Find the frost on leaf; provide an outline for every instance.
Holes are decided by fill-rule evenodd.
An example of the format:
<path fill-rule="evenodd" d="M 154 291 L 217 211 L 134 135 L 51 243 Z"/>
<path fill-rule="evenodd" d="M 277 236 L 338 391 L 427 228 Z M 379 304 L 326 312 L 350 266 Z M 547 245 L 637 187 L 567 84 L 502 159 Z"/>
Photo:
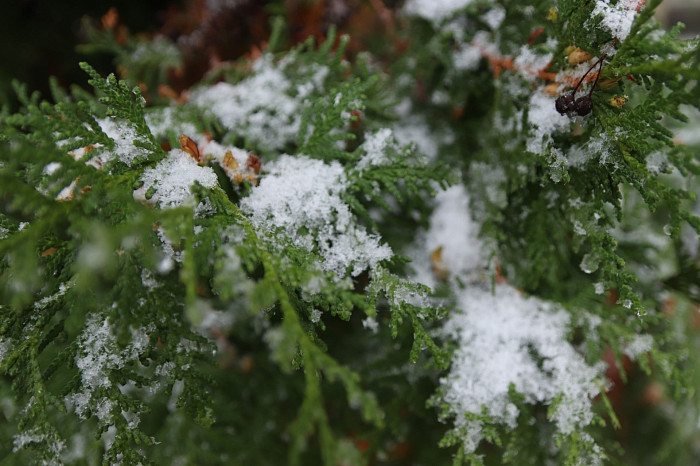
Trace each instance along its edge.
<path fill-rule="evenodd" d="M 560 433 L 567 435 L 590 424 L 594 416 L 591 407 L 592 399 L 599 393 L 603 366 L 589 366 L 583 358 L 567 341 L 570 318 L 567 312 L 553 304 L 532 297 L 526 298 L 509 285 L 497 285 L 493 292 L 479 287 L 468 287 L 458 295 L 458 304 L 464 312 L 453 314 L 442 330 L 444 334 L 455 340 L 458 345 L 449 374 L 441 380 L 443 399 L 448 405 L 457 427 L 467 433 L 464 439 L 466 449 L 473 451 L 482 439 L 480 422 L 466 417 L 465 413 L 485 414 L 497 422 L 515 428 L 519 411 L 508 395 L 511 384 L 527 403 L 552 405 L 551 418 Z"/>
<path fill-rule="evenodd" d="M 303 156 L 284 155 L 277 160 L 266 165 L 268 173 L 250 195 L 241 202 L 242 209 L 250 215 L 255 226 L 264 234 L 273 235 L 280 229 L 294 246 L 319 254 L 322 258 L 321 267 L 342 277 L 349 271 L 352 276 L 356 276 L 364 270 L 375 268 L 379 262 L 391 258 L 392 252 L 389 246 L 380 243 L 379 237 L 369 233 L 357 223 L 349 207 L 341 198 L 346 189 L 347 179 L 342 166 L 336 162 L 329 164 Z"/>
<path fill-rule="evenodd" d="M 113 371 L 120 369 L 130 362 L 138 359 L 141 354 L 145 351 L 148 343 L 148 335 L 154 328 L 131 329 L 132 342 L 123 349 L 119 348 L 111 324 L 107 318 L 100 314 L 95 314 L 89 318 L 85 328 L 79 340 L 79 350 L 75 360 L 76 366 L 80 372 L 82 391 L 70 394 L 66 397 L 66 401 L 71 405 L 79 417 L 86 419 L 90 413 L 94 415 L 103 422 L 109 422 L 116 404 L 107 394 L 113 383 L 110 377 Z"/>

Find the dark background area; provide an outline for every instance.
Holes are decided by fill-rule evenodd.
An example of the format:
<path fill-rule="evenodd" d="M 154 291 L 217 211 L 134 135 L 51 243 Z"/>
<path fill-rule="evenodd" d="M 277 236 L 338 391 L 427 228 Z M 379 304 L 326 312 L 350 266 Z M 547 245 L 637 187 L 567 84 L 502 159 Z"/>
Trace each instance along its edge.
<path fill-rule="evenodd" d="M 99 23 L 100 18 L 112 7 L 118 8 L 120 22 L 127 25 L 132 32 L 154 32 L 162 25 L 168 8 L 178 7 L 183 2 L 174 0 L 155 0 L 145 1 L 111 0 L 68 1 L 44 0 L 0 0 L 0 7 L 0 66 L 0 104 L 14 104 L 14 93 L 10 83 L 14 79 L 27 84 L 30 90 L 38 90 L 44 96 L 48 96 L 48 76 L 56 76 L 63 87 L 78 82 L 86 87 L 87 77 L 78 66 L 79 61 L 88 59 L 96 68 L 104 72 L 113 71 L 112 57 L 92 55 L 88 57 L 77 52 L 76 45 L 81 42 L 81 18 L 88 17 Z"/>
<path fill-rule="evenodd" d="M 25 83 L 30 91 L 38 90 L 44 98 L 49 96 L 48 76 L 55 76 L 62 87 L 66 88 L 75 83 L 87 88 L 87 78 L 78 65 L 78 61 L 87 61 L 103 74 L 116 72 L 113 54 L 80 54 L 75 46 L 87 42 L 82 31 L 82 21 L 87 17 L 99 29 L 102 16 L 114 7 L 118 13 L 119 24 L 125 26 L 131 34 L 164 34 L 176 42 L 182 34 L 190 34 L 196 29 L 202 43 L 193 45 L 185 54 L 185 74 L 180 85 L 186 87 L 197 81 L 209 67 L 212 56 L 225 60 L 234 59 L 249 51 L 251 46 L 266 40 L 270 13 L 285 15 L 291 43 L 302 41 L 309 35 L 323 36 L 331 22 L 366 46 L 374 38 L 370 35 L 386 26 L 378 20 L 377 3 L 364 0 L 329 0 L 318 2 L 303 0 L 287 0 L 280 2 L 253 0 L 237 2 L 196 0 L 73 0 L 64 2 L 53 0 L 0 0 L 0 90 L 0 106 L 9 105 L 11 110 L 17 110 L 17 101 L 11 85 L 12 79 Z M 700 29 L 700 7 L 695 0 L 664 0 L 656 14 L 667 27 L 681 21 L 686 24 L 685 37 L 694 37 Z M 209 2 L 220 10 L 206 21 L 202 14 L 208 7 Z M 402 0 L 382 0 L 382 4 L 391 10 L 401 5 Z M 264 5 L 276 3 L 277 7 L 271 10 Z"/>
<path fill-rule="evenodd" d="M 78 66 L 79 61 L 86 61 L 102 74 L 114 73 L 122 77 L 124 69 L 116 69 L 114 49 L 88 54 L 82 53 L 77 46 L 90 43 L 83 23 L 88 20 L 94 30 L 109 31 L 113 38 L 163 35 L 179 46 L 184 58 L 181 67 L 168 75 L 167 82 L 175 94 L 197 82 L 218 63 L 258 54 L 269 37 L 271 19 L 282 16 L 285 20 L 284 41 L 288 47 L 313 36 L 324 41 L 330 27 L 335 25 L 341 33 L 348 33 L 351 39 L 346 53 L 350 55 L 369 48 L 380 58 L 382 46 L 395 46 L 394 52 L 402 45 L 393 34 L 393 13 L 403 2 L 399 0 L 370 1 L 366 0 L 240 0 L 236 1 L 178 0 L 160 0 L 145 2 L 129 0 L 81 0 L 64 3 L 50 0 L 0 0 L 0 39 L 5 46 L 0 49 L 0 106 L 8 106 L 12 112 L 20 108 L 11 84 L 13 80 L 26 84 L 29 91 L 38 91 L 43 98 L 49 99 L 49 76 L 55 76 L 60 87 L 67 88 L 74 83 L 87 88 L 87 77 Z M 115 13 L 110 21 L 104 22 L 103 17 L 112 9 Z"/>

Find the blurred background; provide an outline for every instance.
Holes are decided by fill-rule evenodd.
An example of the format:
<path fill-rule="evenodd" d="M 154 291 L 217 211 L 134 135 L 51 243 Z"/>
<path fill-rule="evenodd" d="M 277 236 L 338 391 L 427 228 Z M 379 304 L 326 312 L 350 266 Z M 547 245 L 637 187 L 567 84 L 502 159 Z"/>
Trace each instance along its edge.
<path fill-rule="evenodd" d="M 39 90 L 44 97 L 48 94 L 48 76 L 55 76 L 62 87 L 75 83 L 86 86 L 86 76 L 78 67 L 78 61 L 87 61 L 104 75 L 114 71 L 114 52 L 93 48 L 89 52 L 79 45 L 89 43 L 89 29 L 112 30 L 117 43 L 129 38 L 164 36 L 179 46 L 183 54 L 184 65 L 180 71 L 188 76 L 174 76 L 170 78 L 184 87 L 197 81 L 213 62 L 237 59 L 268 38 L 271 18 L 281 16 L 286 18 L 290 44 L 303 40 L 310 35 L 323 36 L 332 23 L 344 31 L 355 30 L 355 36 L 374 32 L 382 14 L 386 17 L 387 9 L 398 7 L 403 1 L 383 0 L 157 0 L 146 2 L 136 2 L 125 0 L 99 0 L 60 2 L 49 0 L 1 0 L 0 5 L 0 40 L 4 45 L 0 50 L 0 104 L 16 105 L 11 83 L 14 79 L 27 84 L 29 90 Z"/>
<path fill-rule="evenodd" d="M 332 23 L 342 31 L 351 33 L 354 40 L 365 44 L 382 39 L 378 33 L 392 27 L 388 19 L 390 11 L 401 6 L 404 0 L 154 0 L 146 2 L 123 0 L 83 0 L 64 2 L 49 0 L 1 0 L 0 6 L 0 62 L 0 105 L 17 106 L 11 84 L 13 79 L 27 84 L 29 90 L 38 90 L 44 96 L 48 95 L 48 76 L 55 76 L 63 88 L 75 83 L 85 87 L 86 77 L 76 64 L 85 59 L 104 74 L 115 71 L 113 53 L 93 49 L 90 53 L 78 46 L 88 42 L 87 24 L 96 29 L 112 28 L 115 35 L 147 36 L 164 35 L 184 49 L 185 67 L 182 71 L 187 76 L 171 77 L 183 87 L 196 82 L 214 61 L 235 60 L 268 37 L 270 17 L 282 15 L 290 26 L 290 43 L 302 41 L 309 35 L 323 35 Z M 692 37 L 700 33 L 700 0 L 665 0 L 658 10 L 659 20 L 668 27 L 682 21 L 686 26 L 684 37 Z"/>

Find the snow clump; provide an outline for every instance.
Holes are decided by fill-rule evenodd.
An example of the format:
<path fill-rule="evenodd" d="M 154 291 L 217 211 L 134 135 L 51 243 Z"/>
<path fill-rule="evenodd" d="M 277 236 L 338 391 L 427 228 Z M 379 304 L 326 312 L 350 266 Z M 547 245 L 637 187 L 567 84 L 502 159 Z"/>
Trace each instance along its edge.
<path fill-rule="evenodd" d="M 278 230 L 296 246 L 319 254 L 322 258 L 321 269 L 333 272 L 339 277 L 345 277 L 349 267 L 351 276 L 356 276 L 366 269 L 373 269 L 382 261 L 392 257 L 391 247 L 381 243 L 377 235 L 370 234 L 361 226 L 357 224 L 349 207 L 342 199 L 348 183 L 343 167 L 336 161 L 329 164 L 302 155 L 298 156 L 284 155 L 266 165 L 267 174 L 249 196 L 241 200 L 241 209 L 250 215 L 255 226 L 265 235 L 274 235 Z"/>

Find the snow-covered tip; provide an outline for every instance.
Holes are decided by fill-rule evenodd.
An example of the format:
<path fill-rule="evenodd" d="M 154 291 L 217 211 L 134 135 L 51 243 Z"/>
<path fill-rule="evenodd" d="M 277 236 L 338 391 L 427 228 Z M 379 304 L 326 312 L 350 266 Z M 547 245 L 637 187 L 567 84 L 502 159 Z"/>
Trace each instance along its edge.
<path fill-rule="evenodd" d="M 100 156 L 103 163 L 117 159 L 130 167 L 133 162 L 139 159 L 148 157 L 149 151 L 142 146 L 135 143 L 147 144 L 148 140 L 138 132 L 134 124 L 126 120 L 110 117 L 97 120 L 103 132 L 114 141 L 114 147 L 110 152 Z"/>

